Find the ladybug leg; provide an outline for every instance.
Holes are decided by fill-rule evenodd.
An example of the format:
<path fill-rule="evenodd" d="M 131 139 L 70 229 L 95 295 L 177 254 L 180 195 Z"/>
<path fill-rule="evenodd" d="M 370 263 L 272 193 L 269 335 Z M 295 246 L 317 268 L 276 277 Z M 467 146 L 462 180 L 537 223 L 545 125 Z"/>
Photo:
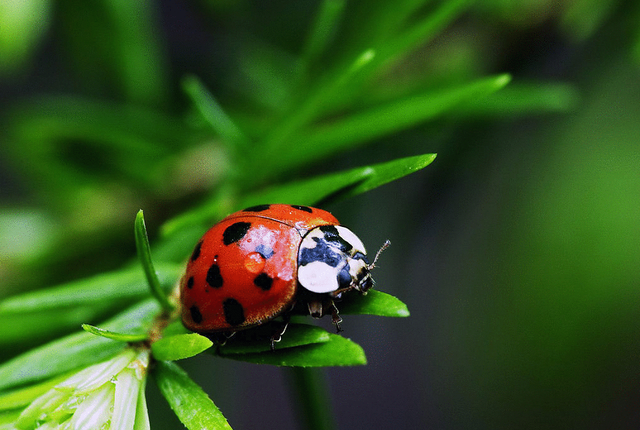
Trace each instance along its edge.
<path fill-rule="evenodd" d="M 282 340 L 282 336 L 286 331 L 288 327 L 290 321 L 290 317 L 291 316 L 287 315 L 283 317 L 284 319 L 284 324 L 280 330 L 272 334 L 271 338 L 270 339 L 270 347 L 271 351 L 275 351 L 275 343 L 277 343 L 281 341 Z"/>
<path fill-rule="evenodd" d="M 224 332 L 222 333 L 216 333 L 214 338 L 218 346 L 224 346 L 227 342 L 230 339 L 237 333 L 235 332 Z"/>
<path fill-rule="evenodd" d="M 220 353 L 220 347 L 221 347 L 225 346 L 228 340 L 233 337 L 236 333 L 237 332 L 225 332 L 221 333 L 213 333 L 209 335 L 207 335 L 208 338 L 214 342 L 216 349 L 216 353 Z"/>
<path fill-rule="evenodd" d="M 331 301 L 329 307 L 332 317 L 332 322 L 336 328 L 337 333 L 339 333 L 343 331 L 343 330 L 340 324 L 342 322 L 342 318 L 340 317 L 338 309 L 333 301 Z"/>
<path fill-rule="evenodd" d="M 321 318 L 323 315 L 323 304 L 321 300 L 309 300 L 307 303 L 308 310 L 310 315 L 314 318 Z"/>

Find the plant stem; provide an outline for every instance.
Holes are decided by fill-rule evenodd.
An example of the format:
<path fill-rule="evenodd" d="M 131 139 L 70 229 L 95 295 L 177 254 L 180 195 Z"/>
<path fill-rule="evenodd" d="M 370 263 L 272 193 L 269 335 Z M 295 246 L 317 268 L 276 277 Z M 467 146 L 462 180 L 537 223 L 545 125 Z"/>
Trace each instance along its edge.
<path fill-rule="evenodd" d="M 329 394 L 324 376 L 321 370 L 313 368 L 292 367 L 288 369 L 288 373 L 293 395 L 298 402 L 298 409 L 300 424 L 301 428 L 312 430 L 332 430 L 336 428 Z"/>

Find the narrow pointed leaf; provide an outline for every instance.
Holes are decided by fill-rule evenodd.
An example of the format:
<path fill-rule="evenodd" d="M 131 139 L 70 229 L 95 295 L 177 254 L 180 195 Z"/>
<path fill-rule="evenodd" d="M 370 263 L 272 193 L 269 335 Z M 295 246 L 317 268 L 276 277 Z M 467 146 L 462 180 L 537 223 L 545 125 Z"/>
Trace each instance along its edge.
<path fill-rule="evenodd" d="M 243 206 L 249 206 L 263 202 L 283 202 L 303 204 L 316 204 L 320 202 L 325 203 L 339 198 L 343 199 L 363 193 L 412 173 L 416 172 L 432 163 L 436 159 L 436 154 L 426 154 L 417 156 L 398 159 L 383 163 L 361 167 L 342 172 L 327 175 L 287 185 L 287 184 L 248 196 L 243 202 Z"/>
<path fill-rule="evenodd" d="M 146 399 L 146 394 L 145 390 L 147 381 L 147 378 L 143 378 L 141 387 L 138 395 L 136 411 L 136 416 L 134 426 L 134 430 L 150 430 L 150 426 L 148 410 Z"/>
<path fill-rule="evenodd" d="M 316 59 L 323 53 L 337 31 L 339 23 L 343 15 L 345 7 L 345 0 L 323 0 L 320 5 L 310 32 L 304 46 L 302 56 L 304 63 L 308 65 L 312 61 Z"/>
<path fill-rule="evenodd" d="M 7 131 L 15 142 L 7 148 L 13 151 L 12 156 L 23 162 L 29 173 L 40 179 L 42 187 L 47 190 L 66 193 L 83 188 L 96 179 L 95 169 L 86 170 L 90 175 L 78 169 L 70 169 L 69 161 L 60 156 L 64 151 L 59 150 L 60 143 L 69 140 L 82 142 L 92 149 L 107 154 L 111 162 L 116 164 L 109 172 L 144 183 L 154 183 L 158 163 L 179 146 L 183 146 L 194 140 L 195 134 L 182 121 L 153 110 L 141 109 L 130 104 L 107 103 L 104 99 L 100 101 L 66 96 L 41 97 L 16 106 L 11 113 L 11 126 Z M 93 178 L 88 183 L 80 179 Z M 140 163 L 141 158 L 148 162 Z"/>
<path fill-rule="evenodd" d="M 574 85 L 559 82 L 545 83 L 535 82 L 537 83 L 515 83 L 489 96 L 466 103 L 458 108 L 457 114 L 474 117 L 497 117 L 501 118 L 524 115 L 563 112 L 567 112 L 575 109 L 579 102 L 580 94 Z"/>
<path fill-rule="evenodd" d="M 109 339 L 122 342 L 140 342 L 145 340 L 150 336 L 146 332 L 134 334 L 121 333 L 115 332 L 87 324 L 82 324 L 82 328 L 89 333 Z"/>
<path fill-rule="evenodd" d="M 471 102 L 499 90 L 509 83 L 510 79 L 509 75 L 499 75 L 452 88 L 435 91 L 430 91 L 386 104 L 347 116 L 343 120 L 310 129 L 307 134 L 301 137 L 300 142 L 305 151 L 313 152 L 304 156 L 315 158 L 332 153 L 344 147 L 351 147 L 358 143 L 383 136 L 406 128 L 427 120 L 435 118 L 465 102 Z M 299 158 L 297 152 L 300 147 L 292 144 L 292 150 L 283 155 L 288 158 Z M 279 157 L 279 163 L 283 161 Z"/>
<path fill-rule="evenodd" d="M 8 410 L 15 409 L 27 406 L 35 399 L 46 392 L 53 387 L 67 378 L 70 374 L 62 374 L 64 375 L 40 383 L 0 394 L 0 410 Z"/>
<path fill-rule="evenodd" d="M 234 354 L 225 355 L 226 357 L 236 360 L 260 364 L 269 364 L 277 366 L 310 367 L 345 366 L 363 365 L 366 364 L 366 357 L 362 348 L 357 344 L 341 336 L 333 334 L 329 334 L 331 341 L 320 343 L 262 353 Z"/>
<path fill-rule="evenodd" d="M 122 370 L 115 381 L 115 392 L 113 410 L 113 414 L 110 428 L 117 429 L 133 429 L 136 418 L 136 411 L 138 404 L 140 390 L 142 386 L 142 381 L 137 378 L 135 370 L 130 368 Z"/>
<path fill-rule="evenodd" d="M 114 341 L 85 332 L 80 332 L 59 339 L 20 355 L 0 365 L 0 390 L 11 387 L 45 379 L 109 358 L 122 350 L 127 344 Z M 124 332 L 129 331 L 133 332 L 147 330 L 154 317 L 159 311 L 159 305 L 153 300 L 147 300 L 123 312 L 114 318 L 102 324 L 107 330 Z"/>
<path fill-rule="evenodd" d="M 18 356 L 0 365 L 0 389 L 45 379 L 112 356 L 122 350 L 126 345 L 122 343 L 112 341 L 106 338 L 94 336 L 85 332 L 67 336 Z"/>
<path fill-rule="evenodd" d="M 273 153 L 258 154 L 255 160 L 256 166 L 251 172 L 250 181 L 261 180 L 280 173 L 288 169 L 327 157 L 340 151 L 348 149 L 438 117 L 467 102 L 471 102 L 499 90 L 509 83 L 510 75 L 499 75 L 450 88 L 418 94 L 348 115 L 342 119 L 320 125 L 310 126 L 296 135 L 289 138 L 287 148 L 278 150 L 278 163 L 266 164 L 261 161 L 270 157 Z M 268 147 L 264 151 L 272 151 Z"/>
<path fill-rule="evenodd" d="M 61 335 L 76 329 L 83 323 L 90 321 L 98 321 L 149 296 L 149 287 L 139 266 L 135 266 L 40 290 L 10 297 L 0 301 L 0 333 L 4 333 L 0 338 L 0 347 L 20 343 L 46 342 L 53 335 Z M 174 284 L 184 266 L 164 263 L 158 266 L 158 274 L 164 290 L 168 291 Z"/>
<path fill-rule="evenodd" d="M 380 62 L 384 63 L 410 53 L 413 50 L 420 46 L 424 46 L 437 35 L 466 9 L 473 2 L 469 0 L 450 0 L 441 3 L 439 7 L 423 19 L 417 22 L 396 36 L 388 39 L 380 49 Z"/>
<path fill-rule="evenodd" d="M 0 411 L 0 426 L 6 425 L 7 430 L 8 429 L 12 430 L 16 427 L 13 424 L 16 422 L 20 415 L 21 411 L 19 410 L 9 410 L 5 411 Z M 0 427 L 1 428 L 6 428 L 4 427 Z"/>
<path fill-rule="evenodd" d="M 127 299 L 132 299 L 148 296 L 148 285 L 138 265 L 130 267 L 41 290 L 10 297 L 0 301 L 0 317 L 4 314 L 36 311 L 41 312 L 47 309 L 71 306 L 91 306 L 109 301 L 115 301 L 122 298 Z M 168 291 L 173 285 L 183 267 L 182 264 L 163 264 L 158 266 L 158 274 L 164 290 Z"/>
<path fill-rule="evenodd" d="M 282 340 L 275 344 L 276 351 L 310 344 L 323 343 L 331 340 L 329 333 L 325 330 L 319 327 L 311 325 L 290 323 L 286 331 L 282 336 Z M 269 336 L 264 336 L 260 339 L 253 339 L 247 340 L 243 333 L 238 333 L 224 345 L 218 347 L 215 351 L 220 355 L 225 356 L 231 354 L 241 354 L 263 352 L 270 352 L 270 340 Z M 270 334 L 275 331 L 268 329 L 263 331 Z"/>
<path fill-rule="evenodd" d="M 349 84 L 353 78 L 375 58 L 377 52 L 367 47 L 341 67 L 332 78 L 325 78 L 321 83 L 314 87 L 307 97 L 279 123 L 271 129 L 269 133 L 260 144 L 253 157 L 253 161 L 256 163 L 255 167 L 260 167 L 265 170 L 268 166 L 262 161 L 271 155 L 278 154 L 278 159 L 285 152 L 293 149 L 292 139 L 302 129 L 313 122 L 319 114 L 323 112 L 327 103 L 340 95 Z M 256 170 L 250 170 L 251 176 L 260 177 L 266 173 Z M 298 142 L 294 145 L 307 146 L 305 142 Z"/>
<path fill-rule="evenodd" d="M 373 165 L 360 167 L 345 171 L 325 175 L 309 179 L 276 186 L 246 196 L 238 205 L 237 209 L 265 203 L 284 203 L 310 205 L 353 196 L 360 194 L 417 171 L 429 165 L 436 158 L 436 154 L 426 154 L 408 157 Z M 186 213 L 166 223 L 163 227 L 163 232 L 169 235 L 192 227 L 195 222 L 208 226 L 212 219 L 217 213 L 217 208 L 205 206 Z"/>
<path fill-rule="evenodd" d="M 231 429 L 227 421 L 220 411 L 209 397 L 176 363 L 159 361 L 156 365 L 153 375 L 160 390 L 174 412 L 187 429 L 192 430 L 210 429 L 215 430 Z"/>
<path fill-rule="evenodd" d="M 163 331 L 163 336 L 167 337 L 169 336 L 185 334 L 192 333 L 187 329 L 185 328 L 181 320 L 179 319 L 168 324 L 166 328 Z"/>
<path fill-rule="evenodd" d="M 191 99 L 199 113 L 206 122 L 223 140 L 228 145 L 245 145 L 248 139 L 241 130 L 226 113 L 216 100 L 197 77 L 193 76 L 187 76 L 182 82 L 182 86 L 184 91 Z"/>
<path fill-rule="evenodd" d="M 196 355 L 210 348 L 214 344 L 211 340 L 201 335 L 193 333 L 187 334 L 179 334 L 162 338 L 152 344 L 152 352 L 155 359 L 161 361 L 173 361 L 191 357 Z"/>
<path fill-rule="evenodd" d="M 397 298 L 389 294 L 376 290 L 371 290 L 365 295 L 353 295 L 338 303 L 340 314 L 361 314 L 382 316 L 389 317 L 408 317 L 410 314 L 406 304 Z"/>
<path fill-rule="evenodd" d="M 175 308 L 169 301 L 161 285 L 151 257 L 150 247 L 144 218 L 143 211 L 139 209 L 135 221 L 135 240 L 138 256 L 152 294 L 158 301 L 165 311 L 170 312 Z"/>

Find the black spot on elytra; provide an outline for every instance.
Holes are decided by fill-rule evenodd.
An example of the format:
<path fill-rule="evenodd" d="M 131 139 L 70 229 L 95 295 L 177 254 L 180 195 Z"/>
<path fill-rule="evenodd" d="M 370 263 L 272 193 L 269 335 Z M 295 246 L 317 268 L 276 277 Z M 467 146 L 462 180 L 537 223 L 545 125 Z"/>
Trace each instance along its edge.
<path fill-rule="evenodd" d="M 199 309 L 196 305 L 192 305 L 194 306 L 191 306 L 190 311 L 192 319 L 196 324 L 200 324 L 202 322 L 203 318 L 201 313 Z"/>
<path fill-rule="evenodd" d="M 226 321 L 229 325 L 236 326 L 241 324 L 245 321 L 244 310 L 241 304 L 236 300 L 232 298 L 227 298 L 223 303 L 223 309 Z"/>
<path fill-rule="evenodd" d="M 214 263 L 209 268 L 207 272 L 206 278 L 206 282 L 213 288 L 221 288 L 223 284 L 223 279 L 221 275 L 219 266 Z"/>
<path fill-rule="evenodd" d="M 244 209 L 245 212 L 261 212 L 266 210 L 270 208 L 271 205 L 267 204 L 262 204 L 264 205 L 258 205 L 254 206 Z"/>
<path fill-rule="evenodd" d="M 236 222 L 225 229 L 223 233 L 223 242 L 225 245 L 229 245 L 238 241 L 242 239 L 246 234 L 251 227 L 251 223 L 245 222 Z"/>
<path fill-rule="evenodd" d="M 260 288 L 265 291 L 269 290 L 272 286 L 273 280 L 270 276 L 265 273 L 261 273 L 261 274 L 257 276 L 254 280 L 254 284 Z"/>
<path fill-rule="evenodd" d="M 259 244 L 256 248 L 255 251 L 261 254 L 262 258 L 269 259 L 274 253 L 273 249 L 268 246 L 263 244 Z"/>
<path fill-rule="evenodd" d="M 186 285 L 189 289 L 193 288 L 194 283 L 194 279 L 192 275 L 187 281 Z"/>
<path fill-rule="evenodd" d="M 314 212 L 313 211 L 313 209 L 307 206 L 297 205 L 290 205 L 292 208 L 310 213 Z"/>
<path fill-rule="evenodd" d="M 201 240 L 195 247 L 193 252 L 191 256 L 191 261 L 195 261 L 200 255 L 201 249 L 201 247 L 203 243 Z"/>

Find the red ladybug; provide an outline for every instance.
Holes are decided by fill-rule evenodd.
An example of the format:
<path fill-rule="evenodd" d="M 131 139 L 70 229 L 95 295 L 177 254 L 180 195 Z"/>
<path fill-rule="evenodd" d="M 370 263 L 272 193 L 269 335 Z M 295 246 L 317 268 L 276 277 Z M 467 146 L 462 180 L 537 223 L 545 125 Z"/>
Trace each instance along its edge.
<path fill-rule="evenodd" d="M 363 243 L 354 233 L 339 224 L 338 220 L 327 211 L 305 206 L 274 204 L 251 207 L 230 215 L 212 227 L 197 244 L 189 260 L 180 288 L 183 324 L 190 330 L 201 333 L 231 333 L 263 324 L 280 315 L 287 317 L 295 305 L 306 305 L 311 316 L 318 317 L 329 311 L 338 330 L 341 321 L 333 301 L 347 291 L 354 290 L 364 293 L 374 285 L 370 272 L 374 265 L 369 263 Z"/>

